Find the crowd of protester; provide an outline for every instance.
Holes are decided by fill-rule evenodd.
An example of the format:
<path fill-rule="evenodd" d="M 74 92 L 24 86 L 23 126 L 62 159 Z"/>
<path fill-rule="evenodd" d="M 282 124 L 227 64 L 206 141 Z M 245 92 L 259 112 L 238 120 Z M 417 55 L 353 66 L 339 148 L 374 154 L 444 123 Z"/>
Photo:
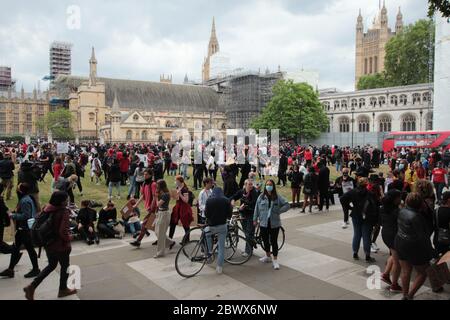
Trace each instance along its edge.
<path fill-rule="evenodd" d="M 386 153 L 374 147 L 302 146 L 287 142 L 280 144 L 280 156 L 278 164 L 273 164 L 259 152 L 253 161 L 244 153 L 245 162 L 239 165 L 233 157 L 227 157 L 225 148 L 217 161 L 214 151 L 199 164 L 194 162 L 194 151 L 188 154 L 180 152 L 178 161 L 172 161 L 173 144 L 70 145 L 66 155 L 58 155 L 54 144 L 18 144 L 2 145 L 0 155 L 0 218 L 1 253 L 11 254 L 10 264 L 0 277 L 13 278 L 15 267 L 22 257 L 21 246 L 25 247 L 33 267 L 24 277 L 36 279 L 25 289 L 26 298 L 33 299 L 36 287 L 59 263 L 62 269 L 59 296 L 67 296 L 77 292 L 67 288 L 65 272 L 69 264 L 70 243 L 75 233 L 89 245 L 100 242 L 101 238 L 123 238 L 127 232 L 133 236 L 132 246 L 140 248 L 142 239 L 153 230 L 157 236 L 155 258 L 161 257 L 176 244 L 174 237 L 176 227 L 180 222 L 188 239 L 192 221 L 208 225 L 211 234 L 217 234 L 219 239 L 219 257 L 217 272 L 222 274 L 223 260 L 223 240 L 230 211 L 228 207 L 237 207 L 246 237 L 252 242 L 256 227 L 259 223 L 266 255 L 259 260 L 264 263 L 271 262 L 274 269 L 279 270 L 277 237 L 281 226 L 280 214 L 291 208 L 301 208 L 300 212 L 319 213 L 335 204 L 335 194 L 342 205 L 343 217 L 342 228 L 353 226 L 352 258 L 358 261 L 361 239 L 366 263 L 376 262 L 371 253 L 378 252 L 377 240 L 380 234 L 391 253 L 381 280 L 388 283 L 392 292 L 403 292 L 404 299 L 412 299 L 425 280 L 430 260 L 437 259 L 449 251 L 450 244 L 444 241 L 450 222 L 450 192 L 445 190 L 448 186 L 450 150 L 395 149 Z M 49 265 L 41 271 L 31 237 L 29 220 L 37 217 L 42 211 L 57 216 L 55 226 L 56 240 L 45 249 L 49 258 Z M 78 188 L 81 197 L 87 168 L 91 183 L 108 187 L 108 198 L 90 200 L 104 200 L 107 204 L 97 213 L 92 201 L 83 199 L 75 217 L 70 215 L 75 205 L 74 189 Z M 38 182 L 50 183 L 52 192 L 49 204 L 41 206 Z M 116 199 L 127 198 L 131 207 L 126 215 L 119 216 L 114 201 L 114 194 Z M 16 177 L 18 205 L 10 213 L 3 199 L 10 200 Z M 4 228 L 10 225 L 12 220 L 15 225 L 14 244 L 3 242 Z M 292 200 L 290 204 L 276 188 L 291 188 Z M 175 190 L 163 179 L 175 175 Z M 253 246 L 247 245 L 242 255 L 252 255 Z M 413 268 L 417 273 L 413 286 L 409 285 Z M 331 166 L 339 177 L 331 179 Z M 201 190 L 196 201 L 192 190 Z M 193 167 L 192 178 L 189 174 L 188 167 Z M 221 179 L 223 187 L 219 189 L 217 181 Z M 142 215 L 139 207 L 142 202 L 144 208 Z"/>

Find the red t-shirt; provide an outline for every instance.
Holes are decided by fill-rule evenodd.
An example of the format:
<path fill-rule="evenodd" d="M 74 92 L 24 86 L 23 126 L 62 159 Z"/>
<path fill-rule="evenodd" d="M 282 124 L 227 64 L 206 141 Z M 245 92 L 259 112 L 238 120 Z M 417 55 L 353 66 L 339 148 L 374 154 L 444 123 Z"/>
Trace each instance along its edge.
<path fill-rule="evenodd" d="M 123 157 L 120 161 L 120 170 L 123 174 L 124 173 L 128 172 L 130 161 L 128 157 Z"/>
<path fill-rule="evenodd" d="M 147 212 L 150 212 L 151 210 L 156 208 L 155 205 L 153 209 L 152 205 L 153 199 L 156 192 L 156 182 L 153 182 L 149 185 L 148 185 L 144 183 L 141 188 L 141 192 L 144 197 L 144 206 Z"/>
<path fill-rule="evenodd" d="M 441 168 L 435 168 L 432 172 L 432 173 L 434 177 L 433 182 L 436 183 L 445 183 L 445 176 L 447 173 L 445 169 Z"/>
<path fill-rule="evenodd" d="M 305 160 L 312 160 L 312 153 L 308 150 L 304 152 L 304 156 Z"/>
<path fill-rule="evenodd" d="M 56 163 L 53 165 L 54 181 L 57 181 L 59 177 L 60 177 L 63 170 L 63 165 L 61 164 Z"/>

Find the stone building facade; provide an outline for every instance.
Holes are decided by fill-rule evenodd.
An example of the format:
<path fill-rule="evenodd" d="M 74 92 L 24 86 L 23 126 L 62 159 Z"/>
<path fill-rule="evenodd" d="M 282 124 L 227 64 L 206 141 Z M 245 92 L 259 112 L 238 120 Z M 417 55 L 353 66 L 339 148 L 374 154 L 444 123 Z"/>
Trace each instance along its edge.
<path fill-rule="evenodd" d="M 38 119 L 44 117 L 50 110 L 48 91 L 43 93 L 35 90 L 31 93 L 26 93 L 22 87 L 20 92 L 13 91 L 10 89 L 7 91 L 0 91 L 0 137 L 15 136 L 38 136 L 45 137 L 46 133 L 39 129 L 37 125 Z"/>
<path fill-rule="evenodd" d="M 355 73 L 355 88 L 361 76 L 378 73 L 384 71 L 385 51 L 385 46 L 391 38 L 403 30 L 403 18 L 400 7 L 396 18 L 395 31 L 391 30 L 388 25 L 388 19 L 387 10 L 384 3 L 373 23 L 371 28 L 364 32 L 363 18 L 360 11 L 357 19 L 356 30 Z"/>
<path fill-rule="evenodd" d="M 335 90 L 322 90 L 319 97 L 321 102 L 330 122 L 329 128 L 329 132 L 334 133 L 361 132 L 359 133 L 376 132 L 405 131 L 423 131 L 432 129 L 433 113 L 433 103 L 432 98 L 433 84 L 419 84 L 415 85 L 356 91 L 354 92 L 338 92 Z"/>
<path fill-rule="evenodd" d="M 193 85 L 179 85 L 168 83 L 102 78 L 97 77 L 97 63 L 94 50 L 92 50 L 89 78 L 69 76 L 59 76 L 55 82 L 59 96 L 69 100 L 69 108 L 74 117 L 73 128 L 79 141 L 132 142 L 138 143 L 157 142 L 162 140 L 171 141 L 172 133 L 177 129 L 187 129 L 193 137 L 194 126 L 201 123 L 203 130 L 214 129 L 219 130 L 225 137 L 226 125 L 226 115 L 219 105 L 219 94 L 209 87 Z"/>

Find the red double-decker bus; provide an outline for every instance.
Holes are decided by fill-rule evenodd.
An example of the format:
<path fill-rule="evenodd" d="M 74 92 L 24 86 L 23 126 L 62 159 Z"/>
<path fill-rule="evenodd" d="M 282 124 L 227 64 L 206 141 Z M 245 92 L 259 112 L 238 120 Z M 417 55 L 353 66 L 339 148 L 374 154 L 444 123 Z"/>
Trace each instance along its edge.
<path fill-rule="evenodd" d="M 420 132 L 416 131 L 417 132 L 392 132 L 386 136 L 383 142 L 383 151 L 386 152 L 392 151 L 395 148 L 399 149 L 404 148 L 425 148 L 430 149 L 437 148 L 439 149 L 443 147 L 446 149 L 450 149 L 450 131 L 424 131 Z"/>

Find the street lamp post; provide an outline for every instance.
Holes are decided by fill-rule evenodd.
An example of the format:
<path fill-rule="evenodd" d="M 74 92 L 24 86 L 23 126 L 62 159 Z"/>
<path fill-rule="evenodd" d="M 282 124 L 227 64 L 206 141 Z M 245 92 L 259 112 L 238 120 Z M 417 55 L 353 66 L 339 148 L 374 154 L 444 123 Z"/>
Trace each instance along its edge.
<path fill-rule="evenodd" d="M 352 119 L 351 120 L 352 124 L 351 122 L 351 143 L 353 149 L 354 146 L 354 112 L 355 110 L 353 105 L 351 108 Z"/>

